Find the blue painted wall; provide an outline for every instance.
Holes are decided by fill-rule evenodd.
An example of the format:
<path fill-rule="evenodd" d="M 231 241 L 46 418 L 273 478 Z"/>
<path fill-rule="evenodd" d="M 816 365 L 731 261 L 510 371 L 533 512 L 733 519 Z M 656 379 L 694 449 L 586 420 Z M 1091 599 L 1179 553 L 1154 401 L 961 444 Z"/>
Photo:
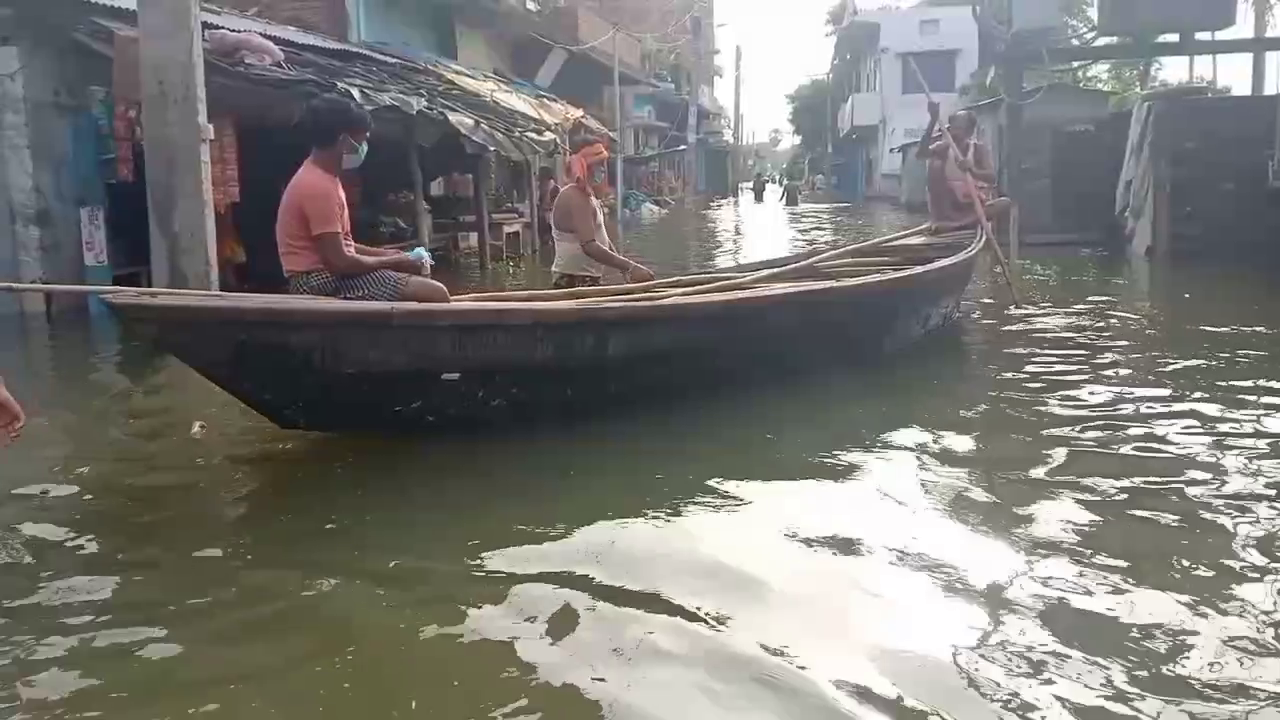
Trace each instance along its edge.
<path fill-rule="evenodd" d="M 426 0 L 348 0 L 352 36 L 355 41 L 383 47 L 391 51 L 412 57 L 436 56 L 456 59 L 457 52 L 452 15 L 447 5 Z"/>

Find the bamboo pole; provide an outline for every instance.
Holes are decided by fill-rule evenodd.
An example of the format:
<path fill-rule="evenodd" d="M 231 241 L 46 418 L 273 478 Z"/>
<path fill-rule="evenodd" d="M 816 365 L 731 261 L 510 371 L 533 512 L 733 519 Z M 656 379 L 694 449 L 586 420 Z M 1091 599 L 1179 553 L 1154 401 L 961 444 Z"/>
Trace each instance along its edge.
<path fill-rule="evenodd" d="M 244 293 L 229 293 L 216 291 L 168 288 L 145 288 L 105 285 L 86 285 L 14 283 L 0 283 L 0 292 L 47 294 L 92 295 L 105 295 L 126 293 L 159 296 L 187 296 L 221 298 Z"/>
<path fill-rule="evenodd" d="M 1007 261 L 1001 249 L 986 212 L 983 200 L 977 191 L 977 187 L 971 172 L 966 172 L 965 177 L 968 192 L 983 231 L 986 236 L 986 244 L 996 258 L 1000 268 L 1008 284 L 1012 301 L 1015 307 L 1021 307 L 1022 304 Z M 933 98 L 927 83 L 912 54 L 905 54 L 925 93 L 928 102 L 933 103 Z M 949 129 L 943 124 L 942 133 L 950 151 L 958 158 L 962 157 Z M 929 138 L 922 138 L 921 142 L 927 143 Z"/>
<path fill-rule="evenodd" d="M 780 277 L 827 262 L 839 259 L 860 251 L 905 239 L 922 233 L 927 229 L 927 225 L 884 237 L 835 249 L 787 266 L 757 272 L 741 278 L 688 288 L 679 289 L 651 295 L 618 298 L 625 301 L 641 299 L 647 301 L 667 300 L 703 294 L 731 291 Z"/>
<path fill-rule="evenodd" d="M 643 295 L 659 290 L 702 286 L 712 283 L 749 278 L 753 273 L 719 273 L 715 274 L 683 276 L 639 284 L 586 287 L 560 290 L 539 290 L 473 294 L 456 296 L 453 303 L 482 302 L 557 302 L 589 300 L 608 300 L 631 296 L 639 296 L 635 299 L 649 300 Z M 887 264 L 881 265 L 846 267 L 814 267 L 815 274 L 828 278 L 857 277 L 912 268 L 920 265 Z M 784 283 L 813 279 L 814 275 L 810 274 L 782 281 Z"/>

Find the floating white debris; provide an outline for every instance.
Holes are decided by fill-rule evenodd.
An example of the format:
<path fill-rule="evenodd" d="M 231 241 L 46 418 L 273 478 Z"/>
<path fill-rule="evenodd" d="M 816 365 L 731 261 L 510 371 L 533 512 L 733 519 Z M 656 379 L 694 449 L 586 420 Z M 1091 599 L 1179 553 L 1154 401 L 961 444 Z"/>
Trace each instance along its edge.
<path fill-rule="evenodd" d="M 100 546 L 95 537 L 91 535 L 81 536 L 63 544 L 67 547 L 78 547 L 82 548 L 76 553 L 80 555 L 92 554 L 98 552 Z"/>
<path fill-rule="evenodd" d="M 100 684 L 101 681 L 88 678 L 80 678 L 80 671 L 63 671 L 57 668 L 53 668 L 45 672 L 20 680 L 16 687 L 20 700 L 24 702 L 36 700 L 59 700 L 82 688 Z"/>
<path fill-rule="evenodd" d="M 58 620 L 61 623 L 71 625 L 80 625 L 89 623 L 99 619 L 95 616 L 91 615 L 87 615 L 83 616 L 80 616 Z"/>
<path fill-rule="evenodd" d="M 74 494 L 79 492 L 80 488 L 75 485 L 59 484 L 37 484 L 11 490 L 11 493 L 17 495 L 24 495 L 46 497 L 60 497 Z"/>
<path fill-rule="evenodd" d="M 191 437 L 195 439 L 201 439 L 207 431 L 208 427 L 206 423 L 202 421 L 194 421 L 190 430 Z"/>
<path fill-rule="evenodd" d="M 36 604 L 51 606 L 73 603 L 97 601 L 109 599 L 119 584 L 119 578 L 111 576 L 78 576 L 41 584 L 39 591 L 27 598 L 6 603 L 4 607 L 13 607 Z"/>
<path fill-rule="evenodd" d="M 84 636 L 86 637 L 93 636 L 92 647 L 103 647 L 118 644 L 131 644 L 146 640 L 162 638 L 167 635 L 167 630 L 162 628 L 134 627 L 132 628 L 120 628 L 104 630 Z"/>
<path fill-rule="evenodd" d="M 207 548 L 192 553 L 192 557 L 224 557 L 224 551 L 219 548 Z"/>
<path fill-rule="evenodd" d="M 220 704 L 212 703 L 195 710 L 194 713 L 203 713 L 215 711 L 220 709 Z"/>
<path fill-rule="evenodd" d="M 461 375 L 460 373 L 445 373 L 441 375 L 441 379 L 447 381 L 456 381 L 460 379 Z"/>
<path fill-rule="evenodd" d="M 13 526 L 19 532 L 27 536 L 57 542 L 69 540 L 76 537 L 74 532 L 66 528 L 51 524 L 26 522 Z"/>
<path fill-rule="evenodd" d="M 134 655 L 149 659 L 162 659 L 175 656 L 183 652 L 183 647 L 177 644 L 163 643 L 154 643 L 146 646 L 137 651 Z"/>
<path fill-rule="evenodd" d="M 161 638 L 167 635 L 167 631 L 161 628 L 136 627 L 110 629 L 67 637 L 53 636 L 43 639 L 27 658 L 35 660 L 48 659 L 61 657 L 84 641 L 90 641 L 92 647 L 104 647 L 121 644 L 132 644 L 145 640 Z"/>

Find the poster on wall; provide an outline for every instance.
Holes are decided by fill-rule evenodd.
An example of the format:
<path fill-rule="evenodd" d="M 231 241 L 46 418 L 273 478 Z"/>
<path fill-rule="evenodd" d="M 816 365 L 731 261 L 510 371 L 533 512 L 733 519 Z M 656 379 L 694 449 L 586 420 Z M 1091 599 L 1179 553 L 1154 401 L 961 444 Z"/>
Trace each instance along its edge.
<path fill-rule="evenodd" d="M 98 206 L 80 207 L 80 219 L 84 265 L 88 267 L 101 267 L 108 266 L 107 239 L 105 220 L 105 208 Z"/>

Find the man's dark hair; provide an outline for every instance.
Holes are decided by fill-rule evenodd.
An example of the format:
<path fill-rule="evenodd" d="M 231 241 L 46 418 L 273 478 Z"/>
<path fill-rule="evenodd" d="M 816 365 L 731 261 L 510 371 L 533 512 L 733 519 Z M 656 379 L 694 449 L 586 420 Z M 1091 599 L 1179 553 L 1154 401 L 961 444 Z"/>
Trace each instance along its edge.
<path fill-rule="evenodd" d="M 555 179 L 555 172 L 550 166 L 543 166 L 539 168 L 538 177 L 540 181 L 553 180 Z"/>
<path fill-rule="evenodd" d="M 324 95 L 307 102 L 299 127 L 312 148 L 317 149 L 332 148 L 343 134 L 368 133 L 372 128 L 372 120 L 370 114 L 348 99 L 334 95 Z"/>

